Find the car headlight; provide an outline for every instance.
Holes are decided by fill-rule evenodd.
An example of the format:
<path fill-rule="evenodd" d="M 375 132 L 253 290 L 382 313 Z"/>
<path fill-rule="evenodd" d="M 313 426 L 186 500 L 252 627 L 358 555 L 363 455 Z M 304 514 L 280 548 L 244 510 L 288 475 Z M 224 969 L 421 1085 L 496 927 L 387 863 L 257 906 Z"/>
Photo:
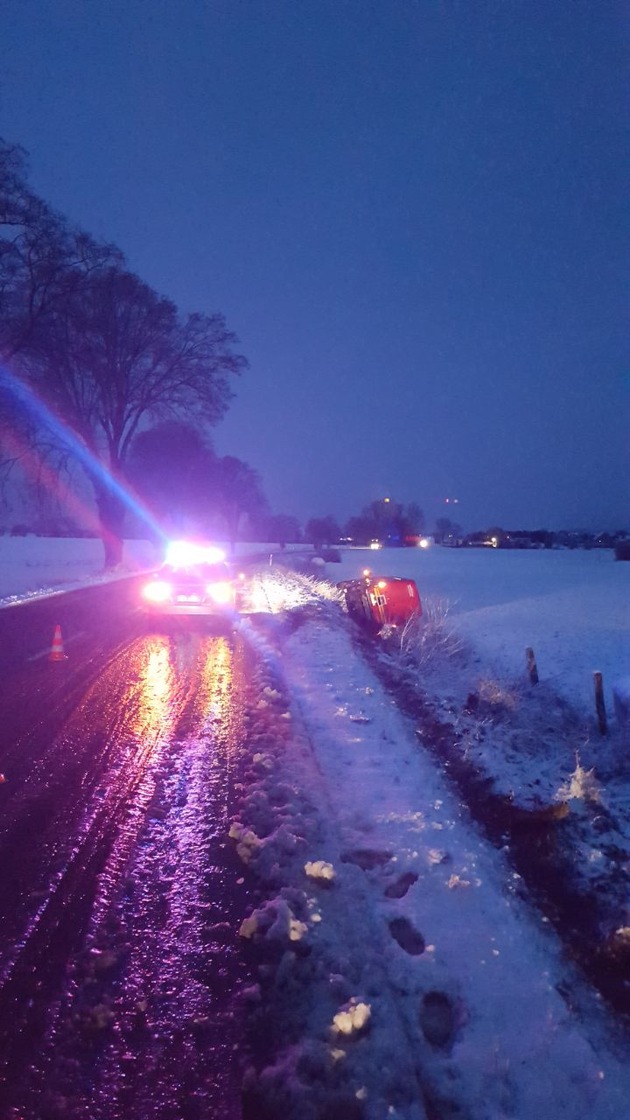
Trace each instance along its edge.
<path fill-rule="evenodd" d="M 142 595 L 147 601 L 155 603 L 162 603 L 169 599 L 172 593 L 172 588 L 170 584 L 164 581 L 155 580 L 145 585 L 142 591 Z"/>
<path fill-rule="evenodd" d="M 231 583 L 227 582 L 220 582 L 206 585 L 206 594 L 217 604 L 224 605 L 233 601 L 234 595 L 234 591 Z"/>

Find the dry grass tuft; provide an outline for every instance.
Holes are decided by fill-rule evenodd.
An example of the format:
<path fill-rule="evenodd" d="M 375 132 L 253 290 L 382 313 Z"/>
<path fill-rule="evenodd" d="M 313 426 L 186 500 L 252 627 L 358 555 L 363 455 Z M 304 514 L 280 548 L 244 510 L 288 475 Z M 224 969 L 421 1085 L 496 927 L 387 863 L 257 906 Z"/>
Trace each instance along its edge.
<path fill-rule="evenodd" d="M 430 598 L 423 599 L 423 616 L 411 618 L 403 628 L 392 631 L 388 637 L 390 641 L 396 642 L 401 653 L 419 667 L 424 668 L 436 663 L 455 658 L 465 651 L 465 641 L 448 623 L 450 604 L 446 599 Z"/>
<path fill-rule="evenodd" d="M 602 787 L 595 777 L 594 769 L 586 770 L 581 766 L 579 755 L 576 751 L 576 767 L 567 780 L 561 786 L 555 795 L 555 800 L 560 801 L 578 800 L 598 804 L 602 804 Z"/>
<path fill-rule="evenodd" d="M 479 682 L 477 689 L 480 702 L 484 705 L 493 709 L 500 709 L 506 711 L 512 711 L 516 709 L 517 705 L 517 696 L 515 691 L 495 679 L 489 678 L 482 678 Z"/>

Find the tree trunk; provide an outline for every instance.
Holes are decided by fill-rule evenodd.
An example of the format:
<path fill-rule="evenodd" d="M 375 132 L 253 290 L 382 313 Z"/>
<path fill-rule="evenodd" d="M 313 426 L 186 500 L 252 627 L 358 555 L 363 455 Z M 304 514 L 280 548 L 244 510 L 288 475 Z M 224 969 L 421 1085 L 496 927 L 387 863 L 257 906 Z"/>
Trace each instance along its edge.
<path fill-rule="evenodd" d="M 104 548 L 105 561 L 104 566 L 105 570 L 110 570 L 121 564 L 123 552 L 123 528 L 125 513 L 125 508 L 121 499 L 108 487 L 99 482 L 93 481 L 100 528 L 100 533 Z"/>

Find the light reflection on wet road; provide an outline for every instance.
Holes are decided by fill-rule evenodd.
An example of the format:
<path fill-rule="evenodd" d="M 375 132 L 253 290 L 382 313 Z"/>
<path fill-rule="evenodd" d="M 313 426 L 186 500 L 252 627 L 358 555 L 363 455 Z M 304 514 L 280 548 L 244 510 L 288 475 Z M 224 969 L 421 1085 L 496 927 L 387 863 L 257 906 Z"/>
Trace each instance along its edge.
<path fill-rule="evenodd" d="M 3 1117 L 129 1120 L 235 1120 L 240 1115 L 237 1052 L 240 1028 L 233 997 L 242 975 L 235 942 L 242 900 L 236 882 L 239 872 L 227 843 L 232 782 L 244 736 L 246 655 L 238 641 L 191 631 L 138 638 L 117 653 L 87 690 L 52 741 L 23 738 L 22 747 L 33 755 L 0 827 L 0 854 L 12 860 L 11 885 L 0 891 L 0 976 L 0 1031 L 6 1056 Z"/>

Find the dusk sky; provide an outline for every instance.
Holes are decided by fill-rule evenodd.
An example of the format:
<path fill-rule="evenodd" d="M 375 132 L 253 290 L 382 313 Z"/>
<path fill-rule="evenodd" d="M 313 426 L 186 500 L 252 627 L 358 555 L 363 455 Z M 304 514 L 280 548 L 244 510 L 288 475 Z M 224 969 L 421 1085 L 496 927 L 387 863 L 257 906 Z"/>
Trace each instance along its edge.
<path fill-rule="evenodd" d="M 630 10 L 619 0 L 29 0 L 4 0 L 1 11 L 0 135 L 30 152 L 31 186 L 45 199 L 96 237 L 117 243 L 138 275 L 186 311 L 223 311 L 252 367 L 238 380 L 236 399 L 212 438 L 218 453 L 238 455 L 260 472 L 272 509 L 305 518 L 331 513 L 342 520 L 379 496 L 420 503 L 431 525 L 437 516 L 451 516 L 465 527 L 630 529 L 630 366 L 626 337 L 630 228 L 628 219 Z"/>

